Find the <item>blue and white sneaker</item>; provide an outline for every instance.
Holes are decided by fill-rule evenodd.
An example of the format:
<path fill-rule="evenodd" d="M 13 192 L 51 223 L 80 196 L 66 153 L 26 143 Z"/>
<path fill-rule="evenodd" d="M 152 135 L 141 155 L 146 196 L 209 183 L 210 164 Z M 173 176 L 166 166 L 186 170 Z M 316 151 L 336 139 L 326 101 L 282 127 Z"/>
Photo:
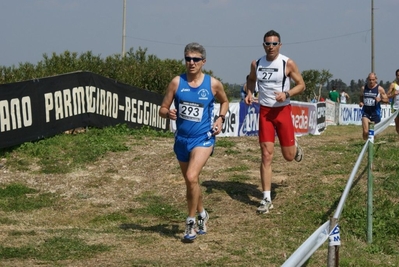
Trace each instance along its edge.
<path fill-rule="evenodd" d="M 273 209 L 273 205 L 271 201 L 267 199 L 263 199 L 260 203 L 259 207 L 257 208 L 257 212 L 258 214 L 262 214 L 269 213 L 269 210 L 272 209 Z"/>
<path fill-rule="evenodd" d="M 197 235 L 196 230 L 195 232 L 196 225 L 194 221 L 190 220 L 187 224 L 186 222 L 186 229 L 184 235 L 184 240 L 190 242 L 194 241 L 196 239 Z"/>
<path fill-rule="evenodd" d="M 198 215 L 198 228 L 197 233 L 200 235 L 206 234 L 207 230 L 207 223 L 209 219 L 209 214 L 205 211 L 206 214 L 204 218 L 201 217 L 201 215 Z"/>

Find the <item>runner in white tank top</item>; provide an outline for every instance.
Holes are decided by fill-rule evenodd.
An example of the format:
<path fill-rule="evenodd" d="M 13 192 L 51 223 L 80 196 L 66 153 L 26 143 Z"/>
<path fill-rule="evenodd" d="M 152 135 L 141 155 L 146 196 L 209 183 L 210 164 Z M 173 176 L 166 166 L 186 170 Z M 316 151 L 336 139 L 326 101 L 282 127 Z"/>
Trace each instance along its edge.
<path fill-rule="evenodd" d="M 391 83 L 391 84 L 388 90 L 388 97 L 392 99 L 392 108 L 394 111 L 399 110 L 399 69 L 397 69 L 395 73 L 396 77 L 395 81 Z M 399 115 L 395 118 L 395 123 L 396 131 L 399 135 Z"/>
<path fill-rule="evenodd" d="M 256 74 L 257 76 L 257 82 L 259 93 L 259 101 L 260 105 L 270 107 L 279 107 L 288 105 L 290 102 L 289 98 L 287 98 L 282 101 L 276 101 L 276 93 L 287 92 L 290 90 L 290 78 L 286 74 L 286 68 L 289 58 L 281 54 L 279 54 L 275 60 L 271 61 L 267 61 L 266 56 L 261 57 L 257 62 Z"/>
<path fill-rule="evenodd" d="M 260 172 L 263 197 L 257 210 L 258 213 L 268 213 L 273 208 L 271 196 L 272 164 L 276 132 L 278 137 L 282 154 L 285 160 L 290 161 L 294 160 L 301 161 L 303 156 L 303 151 L 297 143 L 295 136 L 295 130 L 292 119 L 292 115 L 290 101 L 290 97 L 299 94 L 305 90 L 305 84 L 301 75 L 295 62 L 287 57 L 279 53 L 281 45 L 281 39 L 279 33 L 272 30 L 266 33 L 263 38 L 263 45 L 266 55 L 257 60 L 251 61 L 250 72 L 247 83 L 248 93 L 245 99 L 246 104 L 251 105 L 253 101 L 253 95 L 256 83 L 258 85 L 260 109 L 259 120 L 259 140 L 261 151 L 261 163 Z M 290 78 L 296 83 L 291 89 L 290 87 Z"/>

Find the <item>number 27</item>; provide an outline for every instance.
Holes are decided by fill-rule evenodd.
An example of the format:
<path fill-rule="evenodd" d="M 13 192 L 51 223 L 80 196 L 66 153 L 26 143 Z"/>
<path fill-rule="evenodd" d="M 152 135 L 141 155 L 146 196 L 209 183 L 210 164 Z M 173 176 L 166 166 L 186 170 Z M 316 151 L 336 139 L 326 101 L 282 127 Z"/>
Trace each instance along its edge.
<path fill-rule="evenodd" d="M 272 73 L 263 72 L 263 78 L 262 79 L 270 80 L 271 77 L 273 73 L 271 72 Z"/>

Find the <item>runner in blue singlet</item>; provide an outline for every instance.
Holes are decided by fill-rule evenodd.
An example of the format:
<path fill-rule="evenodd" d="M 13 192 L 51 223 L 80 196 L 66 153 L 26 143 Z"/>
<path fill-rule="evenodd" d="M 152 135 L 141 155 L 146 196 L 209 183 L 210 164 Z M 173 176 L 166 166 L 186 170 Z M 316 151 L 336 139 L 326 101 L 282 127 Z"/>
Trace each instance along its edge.
<path fill-rule="evenodd" d="M 379 86 L 377 83 L 377 77 L 375 73 L 370 73 L 368 76 L 366 85 L 362 87 L 361 92 L 361 98 L 360 96 L 361 101 L 358 105 L 362 107 L 362 119 L 363 137 L 364 141 L 368 139 L 369 123 L 372 122 L 376 123 L 380 122 L 381 118 L 381 108 L 380 103 L 381 101 L 386 102 L 388 101 L 388 98 L 383 87 Z"/>
<path fill-rule="evenodd" d="M 203 46 L 197 43 L 190 43 L 185 47 L 184 54 L 186 65 L 186 73 L 175 77 L 170 83 L 166 91 L 159 113 L 160 117 L 176 120 L 176 126 L 174 150 L 180 166 L 185 182 L 187 191 L 186 195 L 188 206 L 188 216 L 186 220 L 186 229 L 182 241 L 191 242 L 196 238 L 197 234 L 205 234 L 207 231 L 207 223 L 209 216 L 203 206 L 202 194 L 199 179 L 200 173 L 205 164 L 212 153 L 215 142 L 215 135 L 219 134 L 222 130 L 223 123 L 229 107 L 229 103 L 223 87 L 222 83 L 213 77 L 207 75 L 202 72 L 202 68 L 206 61 L 206 52 Z M 216 98 L 220 104 L 219 114 L 215 114 L 215 109 L 214 104 Z M 174 102 L 174 108 L 170 107 Z M 196 213 L 198 216 L 196 221 Z"/>

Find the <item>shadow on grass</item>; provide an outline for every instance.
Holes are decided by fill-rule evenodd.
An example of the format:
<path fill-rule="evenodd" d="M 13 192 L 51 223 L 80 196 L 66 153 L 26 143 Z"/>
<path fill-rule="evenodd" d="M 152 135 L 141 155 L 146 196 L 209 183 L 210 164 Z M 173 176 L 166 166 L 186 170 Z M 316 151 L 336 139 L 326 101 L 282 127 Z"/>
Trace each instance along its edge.
<path fill-rule="evenodd" d="M 122 224 L 118 227 L 123 230 L 135 230 L 147 232 L 160 233 L 161 235 L 171 237 L 177 240 L 179 240 L 183 243 L 193 243 L 195 239 L 191 240 L 185 239 L 180 235 L 184 232 L 183 231 L 179 229 L 178 225 L 172 225 L 172 229 L 169 229 L 168 225 L 163 224 L 159 225 L 151 226 L 147 227 L 136 224 Z"/>
<path fill-rule="evenodd" d="M 169 224 L 161 224 L 150 226 L 143 226 L 138 224 L 130 223 L 127 223 L 119 225 L 119 228 L 123 230 L 136 230 L 144 232 L 149 232 L 158 233 L 163 236 L 173 237 L 173 238 L 177 239 L 181 239 L 181 234 L 182 230 L 179 230 L 179 229 L 178 225 L 171 225 L 171 229 Z"/>
<path fill-rule="evenodd" d="M 255 206 L 259 206 L 259 200 L 261 200 L 263 196 L 261 191 L 259 190 L 258 185 L 249 184 L 238 182 L 231 182 L 209 181 L 204 181 L 201 185 L 206 187 L 206 193 L 211 194 L 214 190 L 218 190 L 225 191 L 232 199 L 237 200 L 245 204 Z M 285 186 L 272 183 L 272 201 L 276 196 L 276 189 L 280 187 Z M 255 198 L 260 199 L 255 201 L 250 198 Z"/>

